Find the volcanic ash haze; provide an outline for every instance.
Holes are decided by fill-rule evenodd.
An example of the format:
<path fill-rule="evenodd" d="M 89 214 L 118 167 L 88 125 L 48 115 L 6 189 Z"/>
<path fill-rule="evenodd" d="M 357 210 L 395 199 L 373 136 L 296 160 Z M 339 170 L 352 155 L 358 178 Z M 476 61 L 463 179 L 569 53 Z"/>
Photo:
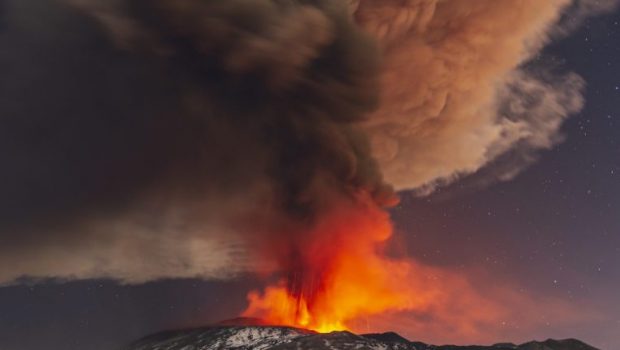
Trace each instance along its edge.
<path fill-rule="evenodd" d="M 6 157 L 11 171 L 3 182 L 1 230 L 20 234 L 0 237 L 0 261 L 0 282 L 12 283 L 21 277 L 112 278 L 128 283 L 177 277 L 224 278 L 243 271 L 278 272 L 283 281 L 248 295 L 250 303 L 244 315 L 265 317 L 271 322 L 325 330 L 349 328 L 364 316 L 404 311 L 451 326 L 453 333 L 476 340 L 484 326 L 533 308 L 529 298 L 498 286 L 494 298 L 483 295 L 458 274 L 388 255 L 392 226 L 384 209 L 397 202 L 394 190 L 414 189 L 422 194 L 490 165 L 490 181 L 510 179 L 534 159 L 537 151 L 561 141 L 559 129 L 565 119 L 582 108 L 582 78 L 533 59 L 549 40 L 569 30 L 563 19 L 569 12 L 575 19 L 612 7 L 613 1 L 525 0 L 371 0 L 349 1 L 323 0 L 72 0 L 63 5 L 45 1 L 34 4 L 8 0 L 8 17 L 18 20 L 31 11 L 49 12 L 50 38 L 57 39 L 51 58 L 35 54 L 38 49 L 50 49 L 50 42 L 35 36 L 27 25 L 6 24 L 1 45 L 9 48 L 1 76 L 18 77 L 26 71 L 20 58 L 27 55 L 44 71 L 30 93 L 39 103 L 11 97 L 3 104 L 2 150 L 20 149 Z M 44 136 L 34 141 L 26 136 L 38 132 L 34 125 L 45 125 Z M 21 91 L 0 85 L 4 97 Z M 567 310 L 555 301 L 545 301 L 552 309 Z M 568 320 L 573 316 L 560 312 L 558 317 Z"/>

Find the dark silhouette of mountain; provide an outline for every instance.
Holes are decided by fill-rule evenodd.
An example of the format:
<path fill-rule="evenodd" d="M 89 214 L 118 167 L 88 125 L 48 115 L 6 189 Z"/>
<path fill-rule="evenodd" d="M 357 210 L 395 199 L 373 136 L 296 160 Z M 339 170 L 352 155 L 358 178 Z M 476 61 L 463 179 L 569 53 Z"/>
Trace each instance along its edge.
<path fill-rule="evenodd" d="M 530 342 L 523 344 L 518 347 L 519 350 L 547 350 L 566 349 L 591 350 L 595 350 L 597 349 L 576 339 L 572 339 L 558 340 L 549 339 L 543 342 Z"/>
<path fill-rule="evenodd" d="M 411 342 L 405 338 L 394 332 L 387 332 L 385 333 L 377 333 L 363 334 L 362 336 L 369 338 L 375 339 L 384 342 L 392 342 L 403 343 L 407 344 Z"/>
<path fill-rule="evenodd" d="M 139 340 L 130 345 L 126 350 L 221 350 L 225 349 L 242 350 L 385 350 L 599 350 L 576 339 L 556 340 L 551 339 L 541 342 L 534 341 L 518 345 L 507 343 L 500 343 L 489 346 L 467 346 L 445 345 L 440 346 L 430 345 L 419 342 L 413 342 L 393 332 L 358 335 L 345 331 L 322 334 L 312 331 L 290 327 L 276 326 L 265 326 L 263 321 L 256 319 L 239 318 L 221 322 L 213 326 L 202 328 L 162 332 L 151 335 Z"/>

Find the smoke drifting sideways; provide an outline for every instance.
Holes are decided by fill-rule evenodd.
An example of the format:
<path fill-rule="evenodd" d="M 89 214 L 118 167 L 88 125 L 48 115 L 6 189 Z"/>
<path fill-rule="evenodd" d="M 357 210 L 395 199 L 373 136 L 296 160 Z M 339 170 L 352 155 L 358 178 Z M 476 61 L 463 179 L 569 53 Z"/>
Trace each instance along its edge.
<path fill-rule="evenodd" d="M 355 205 L 361 195 L 380 208 L 396 203 L 394 189 L 416 189 L 422 193 L 471 173 L 511 152 L 519 156 L 496 177 L 507 180 L 535 158 L 536 151 L 560 142 L 559 128 L 564 120 L 582 107 L 582 78 L 537 64 L 535 57 L 548 41 L 569 29 L 563 22 L 570 11 L 593 13 L 602 10 L 585 1 L 491 0 L 454 1 L 214 0 L 86 0 L 29 2 L 4 0 L 1 19 L 0 152 L 3 165 L 0 206 L 0 283 L 14 283 L 29 278 L 112 278 L 127 283 L 179 277 L 223 278 L 248 270 L 272 269 L 275 262 L 256 257 L 248 245 L 307 232 L 317 218 L 335 206 Z"/>

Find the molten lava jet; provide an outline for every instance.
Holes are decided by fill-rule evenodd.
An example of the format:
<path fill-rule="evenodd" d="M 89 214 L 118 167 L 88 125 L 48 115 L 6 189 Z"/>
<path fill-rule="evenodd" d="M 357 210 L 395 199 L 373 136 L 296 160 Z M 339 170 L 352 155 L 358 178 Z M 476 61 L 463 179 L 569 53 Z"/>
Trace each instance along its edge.
<path fill-rule="evenodd" d="M 259 317 L 272 324 L 294 326 L 324 332 L 349 329 L 348 322 L 362 317 L 387 311 L 408 309 L 414 301 L 405 281 L 411 266 L 407 261 L 390 258 L 385 254 L 386 243 L 392 235 L 392 226 L 388 214 L 376 205 L 372 200 L 363 199 L 332 208 L 320 217 L 308 234 L 294 236 L 299 238 L 289 242 L 284 248 L 279 262 L 287 276 L 275 284 L 265 288 L 263 292 L 253 291 L 248 294 L 249 305 L 242 316 Z"/>

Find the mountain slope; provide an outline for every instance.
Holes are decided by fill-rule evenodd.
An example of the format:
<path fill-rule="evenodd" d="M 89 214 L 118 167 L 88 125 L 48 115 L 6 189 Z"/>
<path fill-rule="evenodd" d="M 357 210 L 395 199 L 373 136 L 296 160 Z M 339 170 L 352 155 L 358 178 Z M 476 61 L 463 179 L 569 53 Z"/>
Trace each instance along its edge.
<path fill-rule="evenodd" d="M 322 334 L 311 331 L 289 327 L 263 326 L 259 325 L 239 326 L 216 325 L 212 327 L 180 331 L 171 331 L 158 333 L 141 339 L 129 346 L 126 350 L 221 350 L 225 349 L 242 350 L 342 350 L 350 349 L 361 350 L 599 350 L 575 339 L 559 340 L 550 339 L 543 342 L 530 342 L 519 345 L 506 343 L 489 346 L 461 346 L 447 345 L 439 346 L 429 345 L 419 342 L 412 342 L 393 332 L 377 334 L 357 335 L 346 331 Z"/>

